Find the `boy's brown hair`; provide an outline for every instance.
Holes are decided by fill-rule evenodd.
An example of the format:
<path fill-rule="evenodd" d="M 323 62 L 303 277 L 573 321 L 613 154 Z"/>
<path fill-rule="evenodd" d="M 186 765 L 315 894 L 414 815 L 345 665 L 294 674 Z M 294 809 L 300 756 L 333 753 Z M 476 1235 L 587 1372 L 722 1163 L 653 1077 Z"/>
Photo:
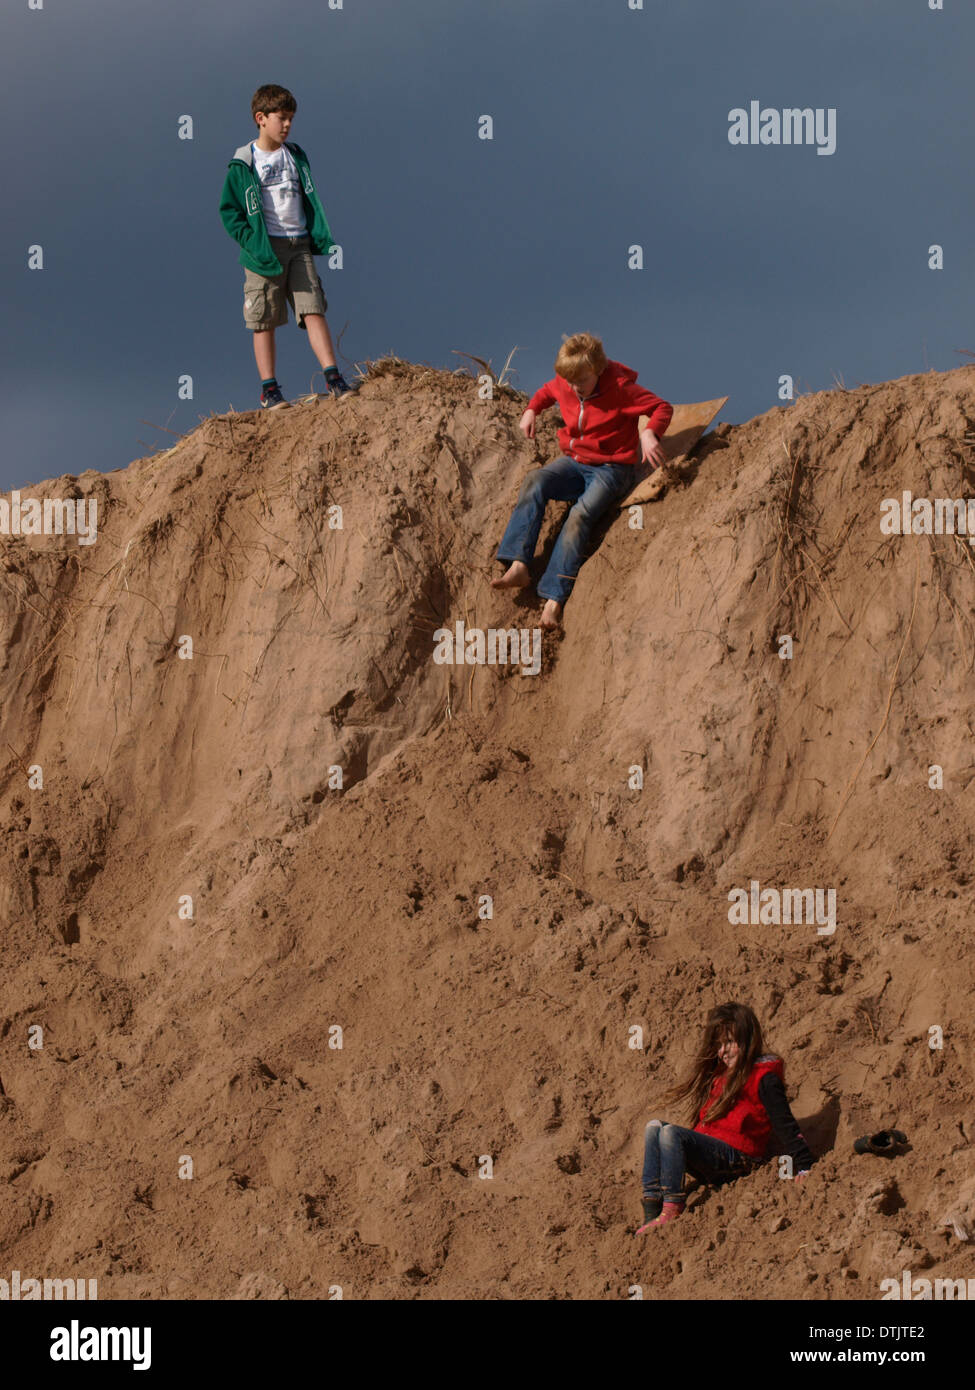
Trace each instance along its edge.
<path fill-rule="evenodd" d="M 593 372 L 598 377 L 606 367 L 608 362 L 601 340 L 590 333 L 579 333 L 564 339 L 559 351 L 555 363 L 556 374 L 574 385 Z"/>
<path fill-rule="evenodd" d="M 297 105 L 296 100 L 291 92 L 281 86 L 267 83 L 256 90 L 251 103 L 252 116 L 256 122 L 257 113 L 261 112 L 267 115 L 274 113 L 295 112 Z"/>

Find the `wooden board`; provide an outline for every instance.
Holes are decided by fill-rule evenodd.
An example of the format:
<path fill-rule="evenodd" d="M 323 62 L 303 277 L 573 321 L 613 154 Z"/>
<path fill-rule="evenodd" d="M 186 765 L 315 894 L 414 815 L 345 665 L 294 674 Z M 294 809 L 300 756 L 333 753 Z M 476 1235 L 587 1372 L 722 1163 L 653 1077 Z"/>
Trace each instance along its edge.
<path fill-rule="evenodd" d="M 667 456 L 667 465 L 674 465 L 684 458 L 728 401 L 728 396 L 701 402 L 675 405 L 672 419 L 661 442 Z M 624 507 L 655 499 L 662 490 L 665 481 L 659 470 L 645 471 L 646 465 L 639 465 L 640 476 L 634 488 L 626 497 L 620 505 Z M 638 428 L 643 429 L 647 422 L 647 417 L 640 416 Z"/>

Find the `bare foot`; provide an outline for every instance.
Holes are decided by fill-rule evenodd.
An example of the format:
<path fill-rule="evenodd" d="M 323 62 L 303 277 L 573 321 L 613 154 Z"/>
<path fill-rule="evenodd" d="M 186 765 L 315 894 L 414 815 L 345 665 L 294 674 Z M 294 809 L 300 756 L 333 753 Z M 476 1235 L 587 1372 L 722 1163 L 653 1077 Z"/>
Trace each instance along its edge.
<path fill-rule="evenodd" d="M 557 601 L 549 599 L 544 605 L 540 621 L 541 626 L 547 630 L 555 630 L 559 627 L 561 618 L 563 605 Z"/>
<path fill-rule="evenodd" d="M 496 589 L 515 588 L 523 588 L 530 584 L 531 580 L 530 573 L 525 563 L 515 560 L 501 577 L 491 580 L 491 587 Z"/>

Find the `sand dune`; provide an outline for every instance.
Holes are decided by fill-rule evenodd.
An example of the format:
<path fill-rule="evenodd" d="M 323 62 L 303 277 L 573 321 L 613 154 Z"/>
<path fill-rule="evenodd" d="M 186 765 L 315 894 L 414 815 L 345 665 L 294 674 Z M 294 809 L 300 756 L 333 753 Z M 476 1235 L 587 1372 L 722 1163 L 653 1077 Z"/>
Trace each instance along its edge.
<path fill-rule="evenodd" d="M 975 550 L 964 535 L 883 535 L 882 499 L 975 497 L 975 366 L 816 395 L 705 437 L 638 530 L 617 516 L 577 582 L 560 636 L 545 636 L 540 670 L 433 662 L 438 628 L 535 628 L 539 601 L 492 592 L 493 554 L 525 470 L 558 453 L 550 419 L 531 445 L 516 430 L 525 399 L 507 388 L 481 402 L 470 378 L 387 359 L 373 365 L 357 398 L 210 418 L 172 450 L 106 475 L 64 476 L 25 493 L 98 500 L 98 540 L 0 535 L 3 843 L 0 867 L 0 1247 L 6 1268 L 98 1278 L 100 1297 L 368 1298 L 620 1298 L 635 1284 L 655 1298 L 875 1298 L 884 1277 L 967 1277 L 969 1247 L 939 1221 L 948 1209 L 975 1215 L 971 937 L 975 754 Z M 771 1167 L 722 1190 L 697 1189 L 681 1222 L 637 1242 L 642 1128 L 688 1056 L 708 1006 L 732 998 L 753 1005 L 783 1058 L 794 1109 L 820 1161 L 802 1186 L 780 1181 Z M 755 883 L 778 890 L 834 890 L 836 931 L 822 935 L 814 923 L 730 923 L 729 892 Z M 896 1122 L 913 1149 L 894 1161 L 852 1154 L 856 1136 Z M 543 540 L 551 541 L 564 509 L 552 507 Z"/>

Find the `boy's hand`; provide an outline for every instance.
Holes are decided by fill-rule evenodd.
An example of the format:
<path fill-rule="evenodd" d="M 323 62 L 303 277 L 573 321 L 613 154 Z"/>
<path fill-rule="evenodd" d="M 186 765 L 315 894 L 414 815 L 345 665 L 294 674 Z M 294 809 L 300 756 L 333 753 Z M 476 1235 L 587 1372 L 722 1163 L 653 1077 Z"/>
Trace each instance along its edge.
<path fill-rule="evenodd" d="M 644 462 L 652 463 L 659 467 L 666 461 L 666 454 L 656 434 L 649 429 L 645 429 L 640 435 Z"/>
<path fill-rule="evenodd" d="M 519 424 L 519 427 L 528 439 L 533 439 L 535 435 L 535 424 L 536 416 L 534 411 L 530 409 L 526 409 Z"/>

